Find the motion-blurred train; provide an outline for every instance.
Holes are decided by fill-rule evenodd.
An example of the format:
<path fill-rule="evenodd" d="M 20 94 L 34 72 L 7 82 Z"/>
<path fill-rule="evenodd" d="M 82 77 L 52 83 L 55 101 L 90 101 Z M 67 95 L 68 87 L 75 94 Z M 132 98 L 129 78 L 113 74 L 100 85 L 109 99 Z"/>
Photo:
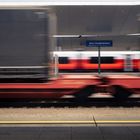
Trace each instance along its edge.
<path fill-rule="evenodd" d="M 54 55 L 59 71 L 66 72 L 78 72 L 89 71 L 93 71 L 97 72 L 99 67 L 99 64 L 98 51 L 61 51 L 57 51 L 53 53 L 55 54 Z M 100 63 L 100 67 L 101 71 L 106 72 L 136 72 L 140 71 L 140 51 L 103 51 L 101 52 Z"/>
<path fill-rule="evenodd" d="M 15 5 L 17 6 L 11 5 L 7 5 L 9 6 L 3 6 L 5 7 L 0 6 L 0 78 L 3 82 L 6 79 L 47 79 L 51 77 L 50 72 L 52 75 L 52 73 L 49 66 L 50 66 L 52 61 L 51 60 L 52 57 L 50 55 L 56 45 L 55 44 L 55 38 L 51 37 L 53 35 L 51 34 L 56 34 L 55 31 L 56 28 L 55 13 L 46 7 L 40 6 L 32 6 Z"/>
<path fill-rule="evenodd" d="M 60 71 L 72 72 L 93 71 L 97 72 L 99 67 L 99 59 L 97 51 L 70 51 L 54 52 L 56 45 L 56 41 L 54 37 L 51 37 L 57 32 L 55 31 L 56 23 L 54 13 L 45 7 L 28 6 L 11 7 L 1 7 L 0 12 L 0 82 L 2 82 L 0 89 L 0 98 L 43 98 L 52 97 L 56 98 L 61 97 L 64 95 L 72 95 L 81 100 L 86 98 L 92 94 L 97 92 L 110 92 L 114 97 L 121 98 L 126 98 L 131 95 L 131 91 L 128 89 L 140 89 L 138 84 L 135 86 L 135 82 L 139 83 L 139 78 L 134 76 L 133 80 L 129 79 L 129 87 L 128 85 L 125 87 L 127 79 L 118 79 L 118 81 L 114 80 L 113 85 L 109 80 L 111 79 L 104 77 L 100 77 L 96 76 L 91 78 L 91 80 L 87 79 L 82 79 L 81 83 L 76 82 L 76 87 L 74 82 L 81 79 L 67 79 L 65 76 L 60 78 L 53 78 L 56 80 L 51 80 L 51 76 L 55 75 L 54 67 Z M 116 71 L 129 72 L 140 71 L 140 51 L 101 51 L 100 65 L 101 71 Z M 17 80 L 25 80 L 29 81 L 29 79 L 36 81 L 41 79 L 49 84 L 9 84 L 11 79 Z M 130 85 L 133 82 L 134 83 L 131 87 Z M 3 84 L 6 81 L 8 84 Z M 104 89 L 107 84 L 107 87 L 104 91 Z"/>
<path fill-rule="evenodd" d="M 54 52 L 56 45 L 56 40 L 52 36 L 57 33 L 55 29 L 56 27 L 56 21 L 54 13 L 45 7 L 36 7 L 29 6 L 25 7 L 15 7 L 7 8 L 2 7 L 0 10 L 0 79 L 15 79 L 19 78 L 26 79 L 49 79 L 53 74 L 52 66 L 54 69 L 55 67 L 52 62 L 52 58 L 54 57 L 55 61 L 59 70 L 59 71 L 74 72 L 93 71 L 98 72 L 98 52 L 94 51 L 70 51 Z M 101 57 L 100 59 L 101 63 L 100 68 L 101 66 L 101 71 L 122 71 L 129 72 L 140 71 L 140 51 L 115 51 L 113 52 L 109 51 L 101 52 Z M 53 56 L 49 55 L 53 53 Z"/>

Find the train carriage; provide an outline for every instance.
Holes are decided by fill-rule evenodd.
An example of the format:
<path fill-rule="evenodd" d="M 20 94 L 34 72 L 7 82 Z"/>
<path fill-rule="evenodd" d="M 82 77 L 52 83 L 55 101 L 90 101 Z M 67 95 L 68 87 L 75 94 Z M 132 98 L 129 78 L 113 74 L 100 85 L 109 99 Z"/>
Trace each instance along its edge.
<path fill-rule="evenodd" d="M 97 71 L 98 69 L 98 52 L 96 51 L 85 51 L 81 52 L 65 51 L 61 52 L 57 51 L 58 52 L 54 52 L 54 56 L 57 56 L 58 58 L 58 69 L 61 71 L 66 71 L 64 72 L 72 71 L 77 72 L 91 71 Z M 111 72 L 132 72 L 139 71 L 140 69 L 140 52 L 138 51 L 102 51 L 101 53 L 101 57 L 100 59 L 101 63 L 100 67 L 102 71 Z"/>

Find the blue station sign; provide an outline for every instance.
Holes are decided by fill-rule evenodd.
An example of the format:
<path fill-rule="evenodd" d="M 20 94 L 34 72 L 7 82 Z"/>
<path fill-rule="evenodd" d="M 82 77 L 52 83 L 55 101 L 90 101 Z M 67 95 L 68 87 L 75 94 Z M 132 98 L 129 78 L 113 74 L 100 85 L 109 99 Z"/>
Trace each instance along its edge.
<path fill-rule="evenodd" d="M 110 40 L 87 40 L 86 42 L 86 46 L 89 47 L 112 47 L 113 46 L 113 42 Z"/>

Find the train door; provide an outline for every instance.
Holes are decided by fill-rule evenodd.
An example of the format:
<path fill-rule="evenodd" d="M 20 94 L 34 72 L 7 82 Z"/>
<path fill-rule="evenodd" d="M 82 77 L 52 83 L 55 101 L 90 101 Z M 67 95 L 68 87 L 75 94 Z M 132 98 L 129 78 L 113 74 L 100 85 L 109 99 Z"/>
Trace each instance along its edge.
<path fill-rule="evenodd" d="M 133 66 L 132 55 L 128 54 L 126 54 L 124 60 L 124 71 L 130 72 L 128 71 L 133 71 Z"/>
<path fill-rule="evenodd" d="M 84 62 L 83 56 L 81 51 L 78 51 L 76 58 L 77 56 L 77 71 L 82 71 L 83 70 L 82 66 Z"/>

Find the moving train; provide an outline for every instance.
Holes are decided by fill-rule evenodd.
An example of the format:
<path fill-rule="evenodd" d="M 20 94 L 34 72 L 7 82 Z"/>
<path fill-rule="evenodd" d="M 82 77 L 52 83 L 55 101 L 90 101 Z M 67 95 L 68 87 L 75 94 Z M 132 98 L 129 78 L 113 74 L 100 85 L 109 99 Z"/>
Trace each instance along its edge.
<path fill-rule="evenodd" d="M 29 6 L 23 7 L 19 7 L 3 8 L 0 9 L 0 79 L 15 79 L 20 78 L 27 79 L 43 79 L 47 80 L 54 75 L 54 68 L 57 64 L 59 71 L 71 72 L 98 71 L 98 51 L 65 51 L 59 52 L 61 51 L 52 52 L 55 50 L 56 44 L 55 38 L 51 37 L 56 33 L 56 23 L 55 14 L 51 11 L 45 7 L 35 7 Z M 102 51 L 100 59 L 101 63 L 100 67 L 102 71 L 111 71 L 115 72 L 118 71 L 129 72 L 140 71 L 140 51 Z M 53 57 L 56 65 L 53 64 Z"/>
<path fill-rule="evenodd" d="M 128 86 L 128 89 L 124 87 L 125 81 L 129 82 L 130 89 L 135 88 L 139 89 L 139 78 L 127 79 L 123 80 L 119 79 L 111 85 L 110 84 L 108 78 L 104 77 L 93 77 L 85 78 L 81 79 L 81 77 L 77 79 L 69 78 L 69 76 L 57 78 L 51 81 L 51 76 L 53 76 L 53 70 L 55 67 L 59 69 L 59 71 L 72 71 L 76 72 L 89 71 L 98 71 L 98 52 L 94 51 L 87 52 L 77 51 L 71 51 L 53 52 L 56 45 L 55 40 L 56 39 L 51 36 L 55 34 L 55 17 L 51 11 L 45 7 L 21 6 L 17 7 L 9 7 L 0 9 L 0 79 L 2 79 L 0 87 L 0 98 L 45 98 L 52 97 L 56 98 L 60 97 L 64 95 L 73 95 L 77 98 L 81 99 L 86 98 L 92 94 L 102 90 L 104 91 L 104 86 L 105 84 L 110 88 L 111 86 L 113 96 L 118 97 L 126 98 L 131 94 Z M 101 53 L 100 63 L 101 71 L 122 71 L 127 72 L 140 71 L 140 51 L 135 51 L 132 52 L 128 51 L 117 51 L 113 52 L 109 51 L 105 51 Z M 34 84 L 29 84 L 25 83 L 21 84 L 14 83 L 16 84 L 4 84 L 4 79 L 15 79 L 37 79 L 33 81 L 40 79 L 44 79 L 47 84 L 42 84 L 38 83 Z M 133 81 L 134 85 L 130 86 Z"/>
<path fill-rule="evenodd" d="M 53 53 L 55 54 L 54 55 L 59 71 L 66 72 L 89 72 L 87 71 L 97 72 L 99 67 L 98 60 L 98 51 L 57 51 Z M 103 51 L 101 52 L 100 63 L 100 67 L 101 71 L 106 72 L 136 72 L 140 71 L 140 51 Z"/>
<path fill-rule="evenodd" d="M 1 7 L 0 5 L 0 79 L 45 79 L 47 80 L 50 76 L 50 66 L 52 62 L 51 58 L 52 58 L 50 55 L 55 46 L 55 41 L 53 37 L 52 39 L 52 34 L 55 34 L 55 14 L 51 10 L 46 7 L 36 6 L 22 6 L 24 5 L 14 6 L 11 5 L 7 7 Z"/>

